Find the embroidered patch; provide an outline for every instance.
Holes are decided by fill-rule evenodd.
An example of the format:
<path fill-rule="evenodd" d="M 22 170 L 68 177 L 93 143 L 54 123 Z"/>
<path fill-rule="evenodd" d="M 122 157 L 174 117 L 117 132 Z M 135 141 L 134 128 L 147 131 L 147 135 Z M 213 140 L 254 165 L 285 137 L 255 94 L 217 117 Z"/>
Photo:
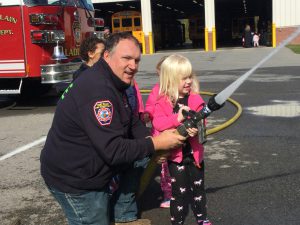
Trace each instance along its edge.
<path fill-rule="evenodd" d="M 111 102 L 107 100 L 102 100 L 104 101 L 97 101 L 94 105 L 94 113 L 100 125 L 105 126 L 110 124 L 112 120 L 113 112 L 113 106 Z"/>

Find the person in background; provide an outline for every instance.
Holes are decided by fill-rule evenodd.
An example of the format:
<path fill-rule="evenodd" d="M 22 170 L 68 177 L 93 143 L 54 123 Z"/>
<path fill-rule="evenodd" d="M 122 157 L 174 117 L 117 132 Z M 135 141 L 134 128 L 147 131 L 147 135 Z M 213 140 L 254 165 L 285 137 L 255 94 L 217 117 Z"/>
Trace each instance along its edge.
<path fill-rule="evenodd" d="M 161 163 L 161 166 L 160 183 L 161 189 L 163 193 L 163 199 L 160 205 L 161 208 L 169 208 L 170 206 L 171 192 L 171 179 L 169 173 L 168 166 L 165 155 L 164 157 L 159 157 L 158 162 Z M 159 96 L 159 83 L 157 83 L 153 88 L 147 99 L 146 103 L 145 112 L 148 116 L 146 116 L 149 121 L 151 122 L 153 118 L 155 103 Z M 160 73 L 161 64 L 163 63 L 163 61 L 169 56 L 163 56 L 159 61 L 157 64 L 156 69 L 158 77 Z M 158 134 L 158 132 L 154 129 L 152 129 L 152 135 L 154 136 Z"/>
<path fill-rule="evenodd" d="M 125 92 L 137 72 L 141 55 L 139 43 L 130 33 L 117 33 L 109 37 L 106 42 L 106 48 L 100 60 L 73 82 L 64 93 L 58 102 L 52 124 L 40 156 L 41 168 L 41 173 L 46 185 L 61 207 L 70 225 L 110 225 L 109 206 L 109 183 L 114 175 L 119 173 L 136 161 L 151 155 L 156 151 L 177 148 L 182 145 L 186 138 L 176 134 L 173 130 L 169 130 L 155 137 L 151 137 L 150 133 L 138 117 L 134 116 L 130 108 Z"/>
<path fill-rule="evenodd" d="M 260 34 L 259 36 L 259 34 L 255 32 L 253 36 L 253 46 L 255 47 L 259 47 Z"/>
<path fill-rule="evenodd" d="M 104 32 L 104 39 L 107 39 L 110 35 L 111 34 L 110 31 L 109 27 L 104 27 L 103 34 Z"/>
<path fill-rule="evenodd" d="M 207 219 L 206 198 L 204 183 L 204 165 L 203 154 L 204 150 L 203 145 L 199 143 L 198 136 L 198 128 L 187 128 L 188 137 L 189 136 L 182 147 L 172 150 L 168 159 L 168 166 L 171 178 L 172 194 L 170 206 L 171 222 L 172 225 L 183 225 L 188 209 L 190 203 L 198 225 L 212 225 Z M 195 75 L 192 73 L 192 66 L 190 62 L 186 57 L 179 55 L 171 55 L 165 59 L 161 65 L 160 76 L 160 95 L 155 105 L 153 117 L 153 128 L 162 133 L 165 130 L 178 127 L 186 119 L 183 115 L 183 110 L 187 111 L 190 110 L 198 111 L 202 109 L 205 103 L 201 96 L 198 94 L 199 90 L 199 85 Z M 188 198 L 192 195 L 192 199 Z"/>
<path fill-rule="evenodd" d="M 81 43 L 80 48 L 80 56 L 84 62 L 81 65 L 79 69 L 74 72 L 73 77 L 73 81 L 77 79 L 81 74 L 81 73 L 95 64 L 100 58 L 105 48 L 105 44 L 104 40 L 100 39 L 95 36 L 92 36 L 87 38 Z"/>
<path fill-rule="evenodd" d="M 252 46 L 252 37 L 250 25 L 247 24 L 245 27 L 244 34 L 244 47 L 247 48 L 248 48 Z"/>
<path fill-rule="evenodd" d="M 73 79 L 72 81 L 76 80 L 81 74 L 84 71 L 89 68 L 95 63 L 98 61 L 105 48 L 105 42 L 101 39 L 100 39 L 95 36 L 92 36 L 87 38 L 81 43 L 79 51 L 81 60 L 83 60 L 82 64 L 80 66 L 73 74 Z M 61 82 L 55 85 L 57 93 L 62 94 L 63 94 L 70 84 L 70 82 Z"/>

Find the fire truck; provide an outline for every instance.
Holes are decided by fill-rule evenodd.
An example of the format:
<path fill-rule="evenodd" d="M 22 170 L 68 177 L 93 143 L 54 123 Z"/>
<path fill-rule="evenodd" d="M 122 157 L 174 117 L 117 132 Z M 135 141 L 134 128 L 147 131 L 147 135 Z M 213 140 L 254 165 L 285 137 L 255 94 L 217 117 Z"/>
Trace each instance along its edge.
<path fill-rule="evenodd" d="M 81 41 L 85 38 L 92 35 L 97 35 L 100 39 L 103 35 L 103 31 L 99 31 L 104 27 L 104 20 L 101 18 L 94 18 L 94 8 L 91 0 L 0 0 L 0 94 L 21 94 L 27 91 L 35 91 L 34 89 L 42 90 L 54 84 L 62 82 L 71 82 L 73 71 L 77 70 L 82 62 L 79 56 L 79 49 Z"/>

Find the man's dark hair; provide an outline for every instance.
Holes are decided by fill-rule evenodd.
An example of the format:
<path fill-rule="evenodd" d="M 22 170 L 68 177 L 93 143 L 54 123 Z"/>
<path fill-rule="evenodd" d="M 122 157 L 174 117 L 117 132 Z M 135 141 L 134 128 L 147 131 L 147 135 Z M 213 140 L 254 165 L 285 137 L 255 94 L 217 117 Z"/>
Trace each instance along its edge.
<path fill-rule="evenodd" d="M 121 32 L 119 33 L 114 33 L 109 36 L 106 40 L 105 45 L 105 51 L 112 52 L 113 52 L 115 48 L 120 41 L 125 39 L 132 40 L 135 44 L 137 46 L 140 48 L 140 44 L 136 38 L 130 33 L 128 32 Z"/>
<path fill-rule="evenodd" d="M 92 36 L 87 38 L 81 43 L 80 48 L 80 55 L 83 60 L 87 62 L 89 59 L 88 52 L 94 52 L 96 50 L 97 46 L 97 44 L 104 44 L 105 47 L 105 41 L 96 37 L 97 36 Z"/>

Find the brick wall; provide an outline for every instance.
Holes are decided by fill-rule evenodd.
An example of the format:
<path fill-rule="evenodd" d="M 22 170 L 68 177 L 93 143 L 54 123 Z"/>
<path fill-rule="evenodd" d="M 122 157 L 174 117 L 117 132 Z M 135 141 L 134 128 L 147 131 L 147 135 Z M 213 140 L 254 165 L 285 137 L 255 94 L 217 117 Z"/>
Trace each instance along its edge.
<path fill-rule="evenodd" d="M 297 28 L 293 27 L 287 27 L 283 28 L 277 28 L 276 31 L 276 39 L 277 45 L 287 38 L 288 36 L 294 32 Z M 300 44 L 300 35 L 299 35 L 289 44 Z"/>

